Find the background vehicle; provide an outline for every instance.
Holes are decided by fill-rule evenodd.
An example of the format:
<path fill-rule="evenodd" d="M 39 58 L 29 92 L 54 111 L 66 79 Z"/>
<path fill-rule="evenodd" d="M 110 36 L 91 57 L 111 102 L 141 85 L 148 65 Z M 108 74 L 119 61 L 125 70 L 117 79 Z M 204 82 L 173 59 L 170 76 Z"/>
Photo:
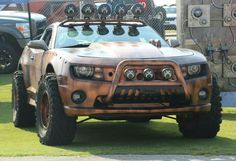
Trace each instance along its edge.
<path fill-rule="evenodd" d="M 166 19 L 164 25 L 166 30 L 176 30 L 176 21 L 177 23 L 176 16 L 177 14 L 176 9 L 176 5 L 172 5 L 168 6 L 164 6 L 164 10 L 165 9 L 167 14 L 166 15 Z"/>
<path fill-rule="evenodd" d="M 35 124 L 34 106 L 36 108 L 36 124 L 40 143 L 48 145 L 60 145 L 72 143 L 76 129 L 76 117 L 81 116 L 103 120 L 116 119 L 121 119 L 136 122 L 147 122 L 151 119 L 160 119 L 170 114 L 175 115 L 183 136 L 195 138 L 212 138 L 216 136 L 220 128 L 221 120 L 221 112 L 220 93 L 215 77 L 213 79 L 206 60 L 202 54 L 193 50 L 172 48 L 161 37 L 155 30 L 138 19 L 144 11 L 141 5 L 136 4 L 132 10 L 135 20 L 125 20 L 121 17 L 117 20 L 106 20 L 105 17 L 111 14 L 109 5 L 101 6 L 98 10 L 102 18 L 101 20 L 90 20 L 95 10 L 94 5 L 86 5 L 82 7 L 82 12 L 85 16 L 85 20 L 74 21 L 76 6 L 67 7 L 68 20 L 50 25 L 45 31 L 40 40 L 31 41 L 25 49 L 20 60 L 18 69 L 13 78 L 13 121 L 16 128 Z M 124 16 L 123 5 L 118 5 L 116 11 L 117 16 Z M 169 42 L 173 48 L 180 45 L 174 40 Z"/>
<path fill-rule="evenodd" d="M 26 12 L 20 11 L 7 11 L 7 6 L 9 5 L 4 5 L 4 11 L 0 11 L 0 73 L 10 73 L 16 70 L 18 62 L 19 59 L 23 50 L 23 49 L 29 41 L 30 39 L 30 31 L 29 24 L 28 15 Z M 34 13 L 32 13 L 32 29 L 33 37 L 35 37 L 43 33 L 43 32 L 47 25 L 46 21 L 46 17 L 42 15 Z"/>

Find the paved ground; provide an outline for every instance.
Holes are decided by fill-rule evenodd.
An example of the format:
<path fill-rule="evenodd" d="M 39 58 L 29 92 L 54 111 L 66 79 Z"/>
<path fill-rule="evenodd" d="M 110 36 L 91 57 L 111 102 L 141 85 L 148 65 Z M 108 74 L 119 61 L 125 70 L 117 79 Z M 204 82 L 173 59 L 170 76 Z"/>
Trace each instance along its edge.
<path fill-rule="evenodd" d="M 236 156 L 208 156 L 195 156 L 177 155 L 104 155 L 100 156 L 80 157 L 77 156 L 73 157 L 4 157 L 0 158 L 0 161 L 236 161 Z"/>

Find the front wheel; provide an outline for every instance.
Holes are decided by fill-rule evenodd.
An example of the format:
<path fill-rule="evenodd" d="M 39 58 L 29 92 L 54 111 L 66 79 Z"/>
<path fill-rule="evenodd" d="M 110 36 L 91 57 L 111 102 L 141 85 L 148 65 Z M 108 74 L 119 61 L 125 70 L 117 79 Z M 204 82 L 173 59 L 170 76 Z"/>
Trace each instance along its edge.
<path fill-rule="evenodd" d="M 63 145 L 70 144 L 73 140 L 76 130 L 76 118 L 69 117 L 65 115 L 64 110 L 63 104 L 62 104 L 58 89 L 57 79 L 55 74 L 46 74 L 41 80 L 39 84 L 39 89 L 37 95 L 37 113 L 36 111 L 37 120 L 36 124 L 38 131 L 38 135 L 42 144 L 49 145 Z"/>
<path fill-rule="evenodd" d="M 211 103 L 211 111 L 206 113 L 201 113 L 193 114 L 185 116 L 180 116 L 182 115 L 177 116 L 177 121 L 179 124 L 179 129 L 183 136 L 190 138 L 214 138 L 217 134 L 220 129 L 220 125 L 222 121 L 221 117 L 221 113 L 222 109 L 221 106 L 221 102 L 220 91 L 215 78 L 213 78 L 212 94 Z"/>

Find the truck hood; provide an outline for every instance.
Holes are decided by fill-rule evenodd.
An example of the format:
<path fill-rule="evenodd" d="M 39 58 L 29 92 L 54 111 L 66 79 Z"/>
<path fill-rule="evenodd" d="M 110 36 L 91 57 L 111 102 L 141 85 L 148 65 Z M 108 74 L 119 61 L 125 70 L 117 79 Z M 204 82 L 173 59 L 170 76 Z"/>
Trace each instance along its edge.
<path fill-rule="evenodd" d="M 0 11 L 0 18 L 3 17 L 12 18 L 16 18 L 26 20 L 28 20 L 28 14 L 27 12 L 19 11 Z M 35 13 L 31 13 L 31 16 L 32 20 L 39 21 L 45 19 L 46 19 L 46 17 L 40 14 Z"/>
<path fill-rule="evenodd" d="M 87 48 L 74 48 L 62 49 L 65 51 L 79 57 L 83 57 L 106 58 L 128 59 L 147 59 L 158 58 L 163 57 L 161 58 L 176 57 L 190 56 L 195 54 L 192 50 L 185 49 L 181 49 L 166 47 L 158 48 L 148 43 L 137 43 L 117 42 L 110 42 L 108 43 L 96 43 L 92 44 Z"/>

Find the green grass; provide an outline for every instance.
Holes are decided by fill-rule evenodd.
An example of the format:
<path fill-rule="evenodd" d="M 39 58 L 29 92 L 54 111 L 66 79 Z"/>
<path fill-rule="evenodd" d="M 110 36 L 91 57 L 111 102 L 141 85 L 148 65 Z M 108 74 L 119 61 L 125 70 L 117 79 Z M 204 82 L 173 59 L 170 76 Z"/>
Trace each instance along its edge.
<path fill-rule="evenodd" d="M 149 124 L 134 124 L 121 121 L 113 121 L 105 122 L 93 120 L 79 125 L 75 139 L 72 145 L 64 146 L 52 147 L 41 145 L 37 136 L 35 128 L 24 128 L 22 129 L 14 128 L 11 122 L 11 75 L 0 75 L 0 156 L 17 156 L 40 155 L 48 155 L 53 156 L 62 155 L 66 156 L 71 155 L 82 155 L 115 154 L 181 154 L 204 155 L 236 155 L 236 109 L 228 108 L 224 109 L 224 120 L 219 135 L 214 139 L 187 139 L 182 137 L 178 130 L 177 124 L 172 120 L 166 119 L 153 121 Z"/>

